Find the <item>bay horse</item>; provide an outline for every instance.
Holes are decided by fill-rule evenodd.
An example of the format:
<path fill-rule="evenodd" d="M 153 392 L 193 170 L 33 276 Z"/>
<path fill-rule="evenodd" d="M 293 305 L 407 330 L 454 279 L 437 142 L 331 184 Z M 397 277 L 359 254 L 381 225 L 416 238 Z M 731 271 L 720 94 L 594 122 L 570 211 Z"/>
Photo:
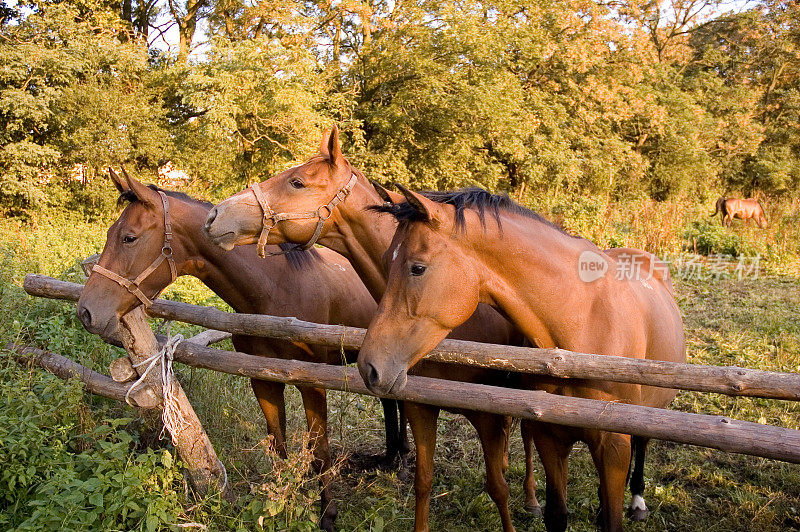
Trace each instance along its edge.
<path fill-rule="evenodd" d="M 763 229 L 767 227 L 767 220 L 762 207 L 757 199 L 753 198 L 742 199 L 734 198 L 719 198 L 715 205 L 715 211 L 708 216 L 713 217 L 719 212 L 722 216 L 721 223 L 726 226 L 730 226 L 734 218 L 738 218 L 743 219 L 747 225 L 751 219 L 755 220 L 759 227 Z"/>
<path fill-rule="evenodd" d="M 403 389 L 408 369 L 470 316 L 481 302 L 494 306 L 517 325 L 535 345 L 589 353 L 678 362 L 685 361 L 685 342 L 681 316 L 674 298 L 668 267 L 652 254 L 634 249 L 599 250 L 592 242 L 569 234 L 507 198 L 475 188 L 426 196 L 402 189 L 407 202 L 378 207 L 400 222 L 392 244 L 392 257 L 387 288 L 358 355 L 358 368 L 367 386 L 379 396 Z M 624 490 L 631 460 L 631 441 L 629 435 L 540 423 L 533 434 L 546 472 L 545 522 L 548 530 L 565 530 L 567 525 L 566 487 L 568 455 L 575 441 L 587 443 L 600 478 L 600 513 L 597 517 L 603 531 L 621 531 Z M 592 380 L 526 378 L 530 387 L 556 394 L 657 407 L 666 407 L 676 395 L 675 390 Z M 581 266 L 589 262 L 597 264 L 591 268 Z"/>
<path fill-rule="evenodd" d="M 291 242 L 306 245 L 314 242 L 334 250 L 348 258 L 376 300 L 380 299 L 386 287 L 386 253 L 396 228 L 395 222 L 368 209 L 383 199 L 369 181 L 344 158 L 339 141 L 338 130 L 335 126 L 323 135 L 319 154 L 304 164 L 293 168 L 237 194 L 217 205 L 209 214 L 205 227 L 206 235 L 225 249 L 258 242 L 274 244 Z M 486 465 L 486 489 L 498 508 L 504 530 L 513 530 L 508 504 L 509 490 L 503 474 L 507 464 L 507 447 L 510 418 L 476 411 L 452 410 L 465 416 L 478 432 Z M 417 453 L 415 476 L 415 530 L 427 530 L 432 483 L 437 421 L 440 409 L 436 406 L 406 403 L 406 411 L 415 441 Z M 491 307 L 482 305 L 471 321 L 452 333 L 454 338 L 501 344 L 521 344 L 525 339 Z M 415 374 L 441 378 L 490 384 L 509 383 L 507 373 L 470 367 L 425 362 L 414 369 Z M 526 455 L 525 508 L 532 513 L 540 515 L 541 511 L 535 492 L 536 488 L 533 464 L 532 437 L 526 437 Z M 332 207 L 328 206 L 337 199 L 345 197 Z M 402 197 L 381 189 L 381 193 Z M 264 220 L 270 213 L 275 216 L 270 220 Z M 322 216 L 310 216 L 321 211 Z"/>
<path fill-rule="evenodd" d="M 391 217 L 381 216 L 372 207 L 383 202 L 404 201 L 404 196 L 371 185 L 361 172 L 351 166 L 342 154 L 336 125 L 322 136 L 318 155 L 301 165 L 290 169 L 220 203 L 209 213 L 204 230 L 214 242 L 226 249 L 258 242 L 308 244 L 315 242 L 332 249 L 348 258 L 376 300 L 380 300 L 385 291 L 392 254 L 389 249 L 398 224 Z M 427 530 L 438 408 L 426 404 L 407 408 L 417 449 L 415 530 Z M 492 343 L 522 345 L 518 332 L 509 329 L 507 323 L 482 304 L 477 307 L 478 314 L 452 332 L 450 337 Z M 649 514 L 643 497 L 646 439 L 633 437 L 633 449 L 635 457 L 631 479 L 632 502 L 629 509 L 632 520 L 642 521 Z M 526 510 L 541 515 L 536 493 L 532 451 L 534 424 L 523 420 L 522 428 L 526 467 L 524 486 Z M 493 484 L 498 492 L 495 502 L 502 501 L 505 481 L 487 457 L 486 443 L 482 431 L 496 423 L 491 416 L 463 412 L 480 433 L 487 465 L 487 492 Z M 455 372 L 438 366 L 441 378 L 495 384 L 476 368 L 459 367 Z M 346 190 L 346 199 L 331 209 L 326 207 Z M 428 363 L 426 370 L 432 371 L 434 366 Z M 419 363 L 414 370 L 422 374 Z M 505 511 L 498 505 L 502 517 Z M 462 379 L 455 379 L 460 372 Z"/>
<path fill-rule="evenodd" d="M 90 332 L 108 336 L 118 327 L 120 316 L 153 299 L 179 275 L 194 275 L 238 312 L 291 316 L 313 322 L 366 327 L 377 306 L 347 261 L 330 250 L 296 251 L 266 260 L 258 257 L 254 246 L 244 246 L 227 254 L 205 238 L 201 230 L 211 205 L 183 194 L 144 185 L 126 174 L 123 181 L 111 169 L 111 178 L 121 195 L 119 201 L 129 203 L 108 231 L 106 242 L 98 263 L 82 291 L 77 308 L 79 319 Z M 326 389 L 309 386 L 298 386 L 304 405 L 314 459 L 313 465 L 322 485 L 320 527 L 332 531 L 337 511 L 330 489 L 330 455 L 327 433 Z M 260 356 L 339 364 L 344 363 L 338 350 L 266 338 L 233 335 L 232 341 L 238 351 Z M 283 458 L 287 456 L 284 384 L 252 379 L 251 385 L 265 417 L 275 451 Z M 400 434 L 395 401 L 382 399 L 385 413 L 388 458 L 408 448 L 404 420 Z M 123 285 L 125 279 L 150 269 L 148 264 L 157 266 L 128 290 Z M 348 350 L 345 354 L 348 363 L 354 361 L 356 353 Z M 163 260 L 164 247 L 171 248 L 168 259 Z"/>

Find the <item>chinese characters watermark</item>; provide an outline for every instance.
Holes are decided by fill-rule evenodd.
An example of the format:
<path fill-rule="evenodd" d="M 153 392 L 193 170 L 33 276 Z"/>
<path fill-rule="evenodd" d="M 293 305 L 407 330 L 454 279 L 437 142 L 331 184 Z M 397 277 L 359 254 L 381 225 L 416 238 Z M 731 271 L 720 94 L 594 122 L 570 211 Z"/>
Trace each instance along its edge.
<path fill-rule="evenodd" d="M 716 254 L 707 256 L 690 253 L 677 255 L 656 260 L 651 260 L 652 256 L 627 252 L 623 252 L 613 255 L 613 268 L 604 254 L 588 250 L 580 255 L 578 263 L 578 273 L 581 280 L 590 283 L 612 274 L 616 280 L 639 281 L 645 282 L 654 277 L 663 278 L 671 271 L 673 278 L 688 280 L 754 279 L 759 279 L 761 259 L 760 254 L 735 256 L 724 254 Z"/>

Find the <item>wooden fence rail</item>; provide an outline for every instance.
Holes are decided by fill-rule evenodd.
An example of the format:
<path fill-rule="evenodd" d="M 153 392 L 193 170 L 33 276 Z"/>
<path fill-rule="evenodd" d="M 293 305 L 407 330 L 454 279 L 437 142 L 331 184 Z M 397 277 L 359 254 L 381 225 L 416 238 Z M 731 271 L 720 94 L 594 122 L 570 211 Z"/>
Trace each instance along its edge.
<path fill-rule="evenodd" d="M 15 353 L 15 357 L 18 361 L 38 365 L 64 380 L 76 378 L 83 382 L 86 390 L 94 394 L 123 402 L 130 387 L 130 383 L 118 383 L 111 378 L 88 368 L 70 359 L 59 354 L 30 347 L 7 343 L 4 348 Z M 137 407 L 148 409 L 160 407 L 159 400 L 146 387 L 137 391 L 132 392 L 130 398 Z"/>
<path fill-rule="evenodd" d="M 715 416 L 687 413 L 620 403 L 552 395 L 542 391 L 527 391 L 413 376 L 409 376 L 407 384 L 403 391 L 388 397 L 447 407 L 473 409 L 479 404 L 483 410 L 518 418 L 625 433 L 707 447 L 726 451 L 800 463 L 800 431 Z M 323 388 L 371 395 L 355 368 L 261 357 L 183 342 L 175 350 L 175 360 L 188 365 L 241 376 L 292 384 L 307 384 Z"/>
<path fill-rule="evenodd" d="M 495 345 L 455 340 L 445 340 L 426 357 L 431 360 L 452 363 L 463 363 L 483 367 L 561 377 L 604 380 L 704 392 L 713 392 L 736 396 L 747 396 L 800 401 L 800 374 L 763 371 L 732 366 L 726 367 L 632 359 L 628 358 L 571 352 L 559 349 L 542 349 Z M 365 333 L 364 329 L 311 323 L 292 318 L 222 312 L 216 309 L 158 299 L 148 311 L 151 316 L 176 320 L 237 334 L 271 337 L 314 344 L 351 349 L 359 349 Z M 71 300 L 78 300 L 82 285 L 31 274 L 25 277 L 24 288 L 29 294 L 42 297 Z"/>

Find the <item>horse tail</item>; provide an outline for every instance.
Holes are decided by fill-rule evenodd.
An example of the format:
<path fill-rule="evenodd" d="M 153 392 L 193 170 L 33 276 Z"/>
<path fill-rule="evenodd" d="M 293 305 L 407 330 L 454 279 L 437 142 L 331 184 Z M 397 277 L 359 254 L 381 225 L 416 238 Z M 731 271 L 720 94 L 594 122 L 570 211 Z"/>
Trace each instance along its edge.
<path fill-rule="evenodd" d="M 768 224 L 768 220 L 766 216 L 766 213 L 763 207 L 759 201 L 757 199 L 757 203 L 760 210 L 760 215 L 758 220 L 759 226 L 761 229 L 766 228 Z M 762 219 L 763 221 L 763 226 L 762 223 Z"/>
<path fill-rule="evenodd" d="M 715 210 L 712 214 L 708 215 L 713 218 L 717 213 L 725 209 L 723 204 L 724 198 L 719 198 L 716 203 L 715 206 Z M 724 216 L 725 212 L 722 212 L 723 217 Z"/>

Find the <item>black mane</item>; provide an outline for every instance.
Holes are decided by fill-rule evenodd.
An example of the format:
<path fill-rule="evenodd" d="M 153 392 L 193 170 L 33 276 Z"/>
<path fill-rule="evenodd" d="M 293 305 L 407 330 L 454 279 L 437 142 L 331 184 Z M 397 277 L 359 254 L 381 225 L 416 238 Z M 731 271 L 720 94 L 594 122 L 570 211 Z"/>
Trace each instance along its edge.
<path fill-rule="evenodd" d="M 157 192 L 162 192 L 169 197 L 180 200 L 198 204 L 209 209 L 215 205 L 210 202 L 194 198 L 182 192 L 163 189 L 153 184 L 149 184 L 147 187 Z M 128 202 L 133 203 L 140 200 L 133 190 L 129 189 L 121 193 L 117 201 L 118 206 Z"/>
<path fill-rule="evenodd" d="M 313 247 L 308 250 L 302 250 L 292 243 L 282 243 L 278 245 L 281 250 L 286 252 L 284 256 L 294 271 L 301 271 L 313 265 L 315 261 L 320 260 L 321 256 L 317 250 Z"/>
<path fill-rule="evenodd" d="M 295 244 L 286 243 L 278 245 L 281 250 L 287 252 L 284 256 L 294 271 L 302 271 L 310 266 L 321 257 L 315 249 L 303 250 L 297 248 Z M 157 192 L 162 192 L 168 197 L 200 205 L 208 209 L 212 208 L 214 204 L 210 202 L 194 198 L 182 192 L 174 191 L 164 189 L 149 183 L 148 188 Z M 128 202 L 133 203 L 140 200 L 135 193 L 130 189 L 121 193 L 117 201 L 118 206 Z"/>
<path fill-rule="evenodd" d="M 483 189 L 474 186 L 451 191 L 421 191 L 421 195 L 435 202 L 455 206 L 455 226 L 457 231 L 465 231 L 465 209 L 473 209 L 477 211 L 482 226 L 486 227 L 486 213 L 490 213 L 502 230 L 500 211 L 518 214 L 545 224 L 567 234 L 563 229 L 540 215 L 516 203 L 506 194 L 493 194 Z M 391 214 L 400 222 L 427 221 L 410 203 L 404 202 L 395 204 L 389 203 L 368 207 L 372 210 Z"/>

